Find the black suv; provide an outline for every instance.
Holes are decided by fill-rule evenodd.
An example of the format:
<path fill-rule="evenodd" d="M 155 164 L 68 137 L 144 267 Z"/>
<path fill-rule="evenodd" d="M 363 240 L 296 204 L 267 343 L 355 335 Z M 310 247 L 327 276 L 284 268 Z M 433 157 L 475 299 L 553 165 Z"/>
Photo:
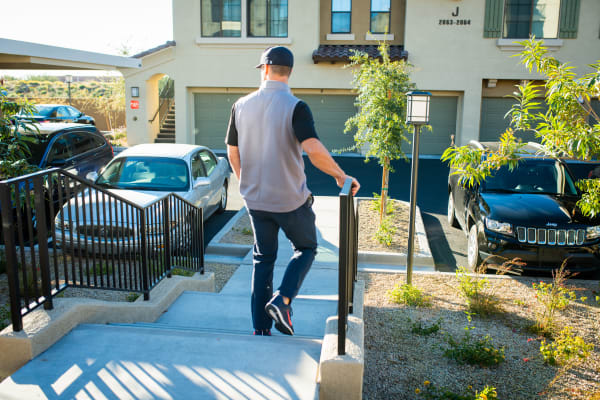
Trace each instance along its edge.
<path fill-rule="evenodd" d="M 585 218 L 576 206 L 580 194 L 574 183 L 575 179 L 569 167 L 564 161 L 546 158 L 536 155 L 539 145 L 530 142 L 523 149 L 522 159 L 512 172 L 507 166 L 501 168 L 479 185 L 464 187 L 459 183 L 460 175 L 453 175 L 451 169 L 448 181 L 448 221 L 452 226 L 459 227 L 468 235 L 468 267 L 474 271 L 484 261 L 489 264 L 500 264 L 518 257 L 525 263 L 523 269 L 549 271 L 559 266 L 566 259 L 569 271 L 588 271 L 600 268 L 600 219 Z M 471 142 L 471 146 L 496 150 L 499 144 L 495 142 Z"/>

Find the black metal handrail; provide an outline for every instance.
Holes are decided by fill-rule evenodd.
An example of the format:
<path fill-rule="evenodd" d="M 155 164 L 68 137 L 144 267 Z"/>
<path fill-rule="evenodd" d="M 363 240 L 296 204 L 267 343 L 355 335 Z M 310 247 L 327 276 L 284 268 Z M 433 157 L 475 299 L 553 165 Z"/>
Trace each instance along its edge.
<path fill-rule="evenodd" d="M 340 193 L 339 246 L 339 266 L 338 285 L 339 289 L 338 308 L 338 355 L 344 355 L 346 338 L 348 315 L 353 313 L 354 297 L 354 284 L 357 279 L 358 239 L 358 214 L 355 209 L 354 200 L 351 189 L 352 187 L 352 178 L 347 178 Z"/>
<path fill-rule="evenodd" d="M 13 331 L 22 331 L 22 317 L 42 304 L 47 309 L 53 309 L 52 298 L 69 286 L 77 287 L 138 292 L 148 301 L 150 290 L 165 277 L 170 277 L 173 266 L 204 273 L 203 210 L 174 193 L 159 197 L 143 207 L 108 190 L 60 169 L 51 169 L 0 182 L 0 208 L 2 220 L 2 233 L 5 249 Z"/>
<path fill-rule="evenodd" d="M 174 80 L 169 79 L 165 85 L 162 89 L 159 94 L 159 104 L 153 116 L 153 117 L 148 121 L 152 123 L 156 119 L 157 115 L 160 115 L 159 122 L 159 126 L 163 126 L 162 125 L 171 107 L 174 102 Z"/>

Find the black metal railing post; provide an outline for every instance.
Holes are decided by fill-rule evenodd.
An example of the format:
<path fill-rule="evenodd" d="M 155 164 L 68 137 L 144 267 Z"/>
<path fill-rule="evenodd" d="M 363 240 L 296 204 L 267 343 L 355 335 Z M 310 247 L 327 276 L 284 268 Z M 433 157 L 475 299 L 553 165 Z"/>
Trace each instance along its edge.
<path fill-rule="evenodd" d="M 351 309 L 352 296 L 354 279 L 354 251 L 355 247 L 352 240 L 355 236 L 354 230 L 356 229 L 353 219 L 353 197 L 351 191 L 352 179 L 348 178 L 345 182 L 340 194 L 339 229 L 339 252 L 338 299 L 338 355 L 344 355 L 346 352 L 345 344 L 347 327 L 348 314 Z"/>
<path fill-rule="evenodd" d="M 140 249 L 141 255 L 142 289 L 145 301 L 149 300 L 149 294 L 150 286 L 149 282 L 148 259 L 148 243 L 146 235 L 146 209 L 142 208 L 139 213 L 140 221 L 139 220 L 138 225 L 140 232 Z"/>
<path fill-rule="evenodd" d="M 167 272 L 167 277 L 171 279 L 171 250 L 170 227 L 170 209 L 169 204 L 172 197 L 170 196 L 163 199 L 163 229 L 164 251 L 164 267 Z"/>
<path fill-rule="evenodd" d="M 14 241 L 13 222 L 13 214 L 12 216 L 13 205 L 11 201 L 10 184 L 0 183 L 0 206 L 2 218 L 2 228 L 5 247 L 5 251 L 6 271 L 9 289 L 10 306 L 11 318 L 13 327 L 13 331 L 17 332 L 23 330 L 22 317 L 20 307 L 20 292 L 18 278 L 18 274 L 16 249 Z M 19 194 L 15 192 L 15 197 Z"/>
<path fill-rule="evenodd" d="M 45 207 L 45 198 L 42 175 L 38 175 L 33 178 L 33 187 L 35 195 L 34 199 L 36 219 L 37 223 L 36 230 L 38 242 L 40 270 L 41 275 L 42 293 L 44 297 L 44 309 L 49 310 L 53 309 L 53 304 L 51 292 L 50 270 L 48 246 L 48 231 Z M 33 270 L 38 266 L 32 265 Z"/>

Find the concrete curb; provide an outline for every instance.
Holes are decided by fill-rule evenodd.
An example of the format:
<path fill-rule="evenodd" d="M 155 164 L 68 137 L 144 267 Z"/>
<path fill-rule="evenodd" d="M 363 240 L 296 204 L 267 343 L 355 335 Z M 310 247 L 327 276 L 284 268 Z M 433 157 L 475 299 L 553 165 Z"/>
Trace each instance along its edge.
<path fill-rule="evenodd" d="M 319 386 L 319 400 L 362 400 L 364 365 L 364 323 L 363 319 L 364 293 L 365 286 L 363 280 L 355 283 L 354 302 L 354 313 L 348 316 L 346 343 L 346 354 L 341 356 L 337 354 L 338 326 L 338 315 L 327 318 L 325 335 L 322 345 L 318 376 Z"/>
<path fill-rule="evenodd" d="M 212 239 L 206 248 L 205 253 L 209 255 L 226 256 L 240 258 L 244 258 L 248 252 L 252 249 L 253 245 L 245 245 L 229 243 L 219 243 L 222 239 L 235 225 L 238 221 L 246 212 L 246 208 L 242 207 Z"/>
<path fill-rule="evenodd" d="M 39 308 L 23 318 L 23 331 L 13 333 L 11 325 L 0 333 L 0 376 L 9 376 L 29 361 L 49 348 L 79 324 L 90 323 L 98 324 L 117 323 L 154 322 L 184 291 L 194 291 L 215 292 L 215 278 L 214 273 L 202 275 L 197 273 L 192 277 L 173 276 L 169 279 L 162 280 L 151 292 L 149 301 L 138 300 L 132 303 L 118 302 L 110 302 L 92 299 L 80 298 L 54 298 L 54 309 L 46 310 Z"/>
<path fill-rule="evenodd" d="M 434 260 L 430 249 L 421 213 L 417 205 L 415 215 L 415 239 L 419 245 L 419 251 L 413 254 L 413 264 L 423 268 L 433 270 L 435 266 Z M 407 265 L 407 254 L 403 253 L 359 251 L 358 258 L 358 263 L 371 264 L 398 265 Z M 365 200 L 371 200 L 374 198 L 366 197 L 358 197 L 356 201 Z M 408 202 L 397 200 L 407 206 L 409 206 Z"/>

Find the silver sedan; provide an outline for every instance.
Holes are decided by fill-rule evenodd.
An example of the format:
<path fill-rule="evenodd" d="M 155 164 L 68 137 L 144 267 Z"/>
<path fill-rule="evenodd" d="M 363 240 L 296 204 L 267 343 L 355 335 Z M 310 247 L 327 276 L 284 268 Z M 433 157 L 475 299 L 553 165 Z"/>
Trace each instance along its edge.
<path fill-rule="evenodd" d="M 231 172 L 227 159 L 217 156 L 209 149 L 202 146 L 179 144 L 144 144 L 129 148 L 116 156 L 97 176 L 90 174 L 87 179 L 93 180 L 98 189 L 90 188 L 84 190 L 64 205 L 55 220 L 56 229 L 55 240 L 58 246 L 77 247 L 100 252 L 108 244 L 131 248 L 140 233 L 139 215 L 133 216 L 138 212 L 129 205 L 134 204 L 138 209 L 153 205 L 147 210 L 155 215 L 148 217 L 144 224 L 146 236 L 161 236 L 155 241 L 160 244 L 164 229 L 160 199 L 173 192 L 180 198 L 170 206 L 170 227 L 187 230 L 192 227 L 192 220 L 183 209 L 192 205 L 203 209 L 204 221 L 213 214 L 223 212 L 226 207 L 228 195 L 227 190 Z"/>

